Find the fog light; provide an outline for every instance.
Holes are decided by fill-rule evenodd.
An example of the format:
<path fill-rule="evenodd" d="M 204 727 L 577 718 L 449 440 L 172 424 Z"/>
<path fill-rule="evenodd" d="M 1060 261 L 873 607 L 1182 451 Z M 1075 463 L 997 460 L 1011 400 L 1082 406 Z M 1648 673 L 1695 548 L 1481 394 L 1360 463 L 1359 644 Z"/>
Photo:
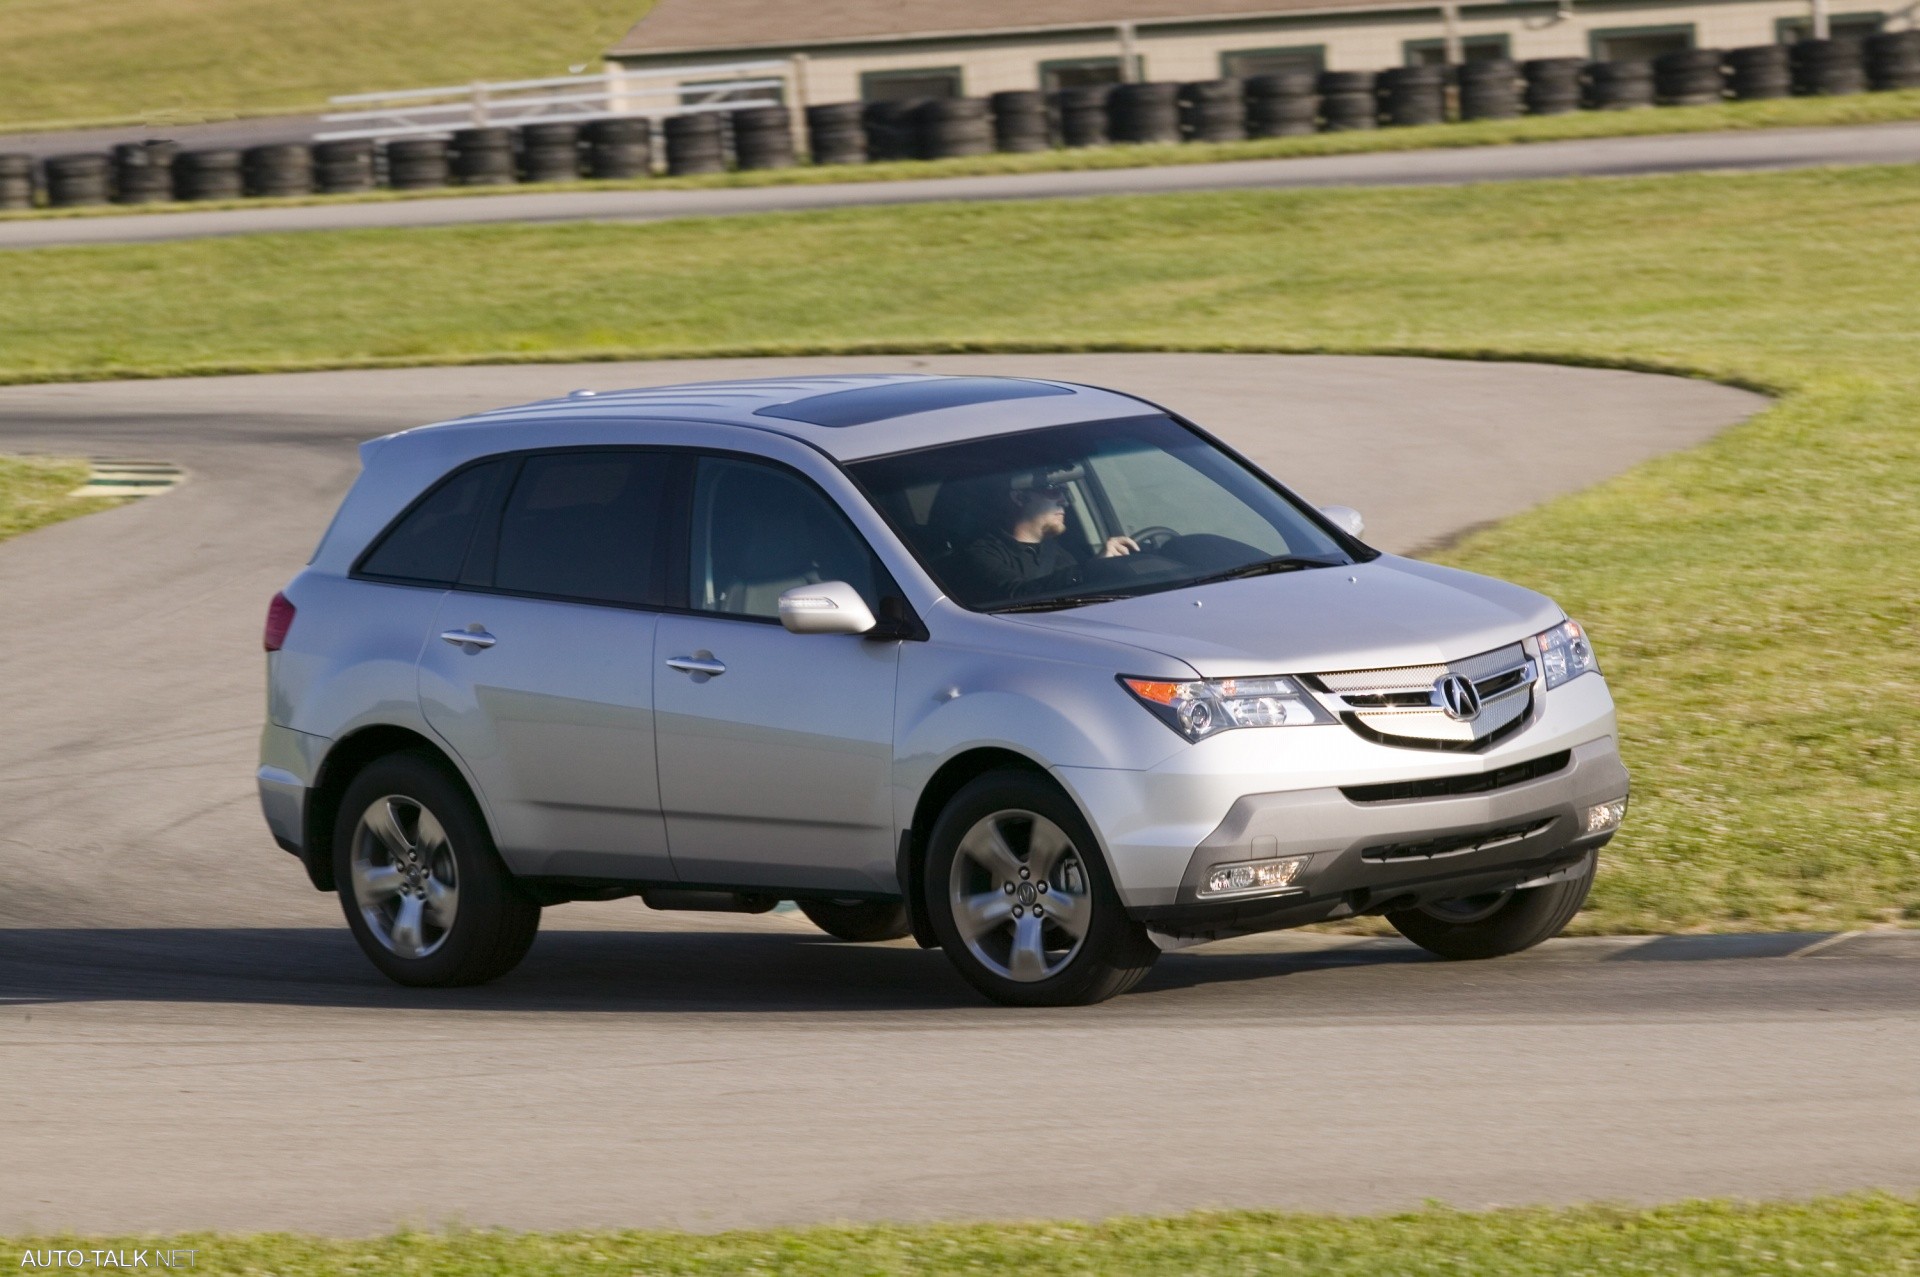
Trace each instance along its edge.
<path fill-rule="evenodd" d="M 1205 885 L 1200 893 L 1203 897 L 1284 888 L 1292 883 L 1306 863 L 1305 858 L 1290 858 L 1221 864 L 1210 867 Z"/>
<path fill-rule="evenodd" d="M 1586 833 L 1590 834 L 1608 831 L 1617 828 L 1622 821 L 1629 801 L 1625 796 L 1617 799 L 1587 808 L 1585 817 Z"/>

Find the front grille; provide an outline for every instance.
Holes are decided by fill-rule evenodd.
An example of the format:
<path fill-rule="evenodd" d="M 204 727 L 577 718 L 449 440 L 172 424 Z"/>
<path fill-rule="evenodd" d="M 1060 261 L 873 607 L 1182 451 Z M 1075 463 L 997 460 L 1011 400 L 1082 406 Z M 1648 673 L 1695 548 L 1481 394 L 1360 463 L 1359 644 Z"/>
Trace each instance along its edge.
<path fill-rule="evenodd" d="M 1563 770 L 1570 763 L 1571 751 L 1562 751 L 1480 774 L 1343 787 L 1341 791 L 1344 796 L 1357 803 L 1375 803 L 1435 798 L 1489 792 L 1528 782 Z"/>
<path fill-rule="evenodd" d="M 1458 854 L 1488 850 L 1505 845 L 1519 842 L 1544 830 L 1553 823 L 1553 817 L 1498 829 L 1448 835 L 1417 842 L 1381 844 L 1363 850 L 1361 859 L 1369 861 L 1393 861 L 1413 859 L 1429 859 Z"/>
<path fill-rule="evenodd" d="M 1520 730 L 1528 719 L 1539 668 L 1519 643 L 1443 664 L 1318 674 L 1306 680 L 1318 691 L 1326 693 L 1340 719 L 1362 737 L 1380 743 L 1405 747 L 1469 752 L 1483 750 Z M 1455 677 L 1469 684 L 1479 703 L 1478 711 L 1464 718 L 1448 713 L 1441 683 Z"/>

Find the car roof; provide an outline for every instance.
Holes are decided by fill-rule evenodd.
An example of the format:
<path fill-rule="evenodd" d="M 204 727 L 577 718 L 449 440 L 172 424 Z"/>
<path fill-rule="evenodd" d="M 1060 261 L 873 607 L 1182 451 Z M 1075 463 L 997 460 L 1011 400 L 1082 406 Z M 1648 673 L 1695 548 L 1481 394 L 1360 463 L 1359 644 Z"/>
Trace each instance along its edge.
<path fill-rule="evenodd" d="M 756 429 L 801 440 L 842 462 L 970 439 L 1049 426 L 1141 415 L 1158 407 L 1121 392 L 1044 379 L 900 373 L 876 373 L 704 382 L 614 391 L 577 391 L 564 397 L 490 411 L 401 433 L 439 436 L 470 431 L 487 432 L 488 452 L 567 444 L 567 425 L 593 425 L 595 436 L 604 437 L 606 426 L 631 423 L 634 442 L 645 442 L 649 422 L 709 423 Z"/>

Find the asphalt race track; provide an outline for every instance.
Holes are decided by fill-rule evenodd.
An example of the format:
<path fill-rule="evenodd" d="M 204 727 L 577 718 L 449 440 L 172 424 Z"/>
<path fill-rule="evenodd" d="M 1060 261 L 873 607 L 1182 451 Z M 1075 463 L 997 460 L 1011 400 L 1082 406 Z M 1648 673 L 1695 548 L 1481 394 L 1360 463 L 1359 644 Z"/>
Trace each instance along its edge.
<path fill-rule="evenodd" d="M 1453 184 L 1581 176 L 1627 176 L 1703 170 L 1751 170 L 1920 161 L 1920 122 L 1883 125 L 1590 139 L 1514 145 L 1050 173 L 700 190 L 552 192 L 139 215 L 0 220 L 0 248 L 162 240 L 255 233 L 407 226 L 590 220 L 620 221 L 958 200 L 1011 200 L 1268 188 Z"/>
<path fill-rule="evenodd" d="M 1050 373 L 1141 392 L 1204 420 L 1316 500 L 1359 505 L 1383 547 L 1412 550 L 1710 435 L 1761 407 L 1758 396 L 1703 383 L 1606 371 L 1385 359 L 1087 355 L 441 369 L 0 389 L 0 449 L 173 460 L 190 478 L 169 494 L 0 544 L 0 1140 L 0 1231 L 224 1228 L 369 1233 L 401 1224 L 730 1226 L 815 1220 L 1075 1216 L 1233 1205 L 1346 1208 L 1751 1195 L 1920 1185 L 1920 945 L 1896 935 L 1571 940 L 1498 964 L 1444 965 L 1397 941 L 1265 936 L 1168 955 L 1140 991 L 1099 1008 L 1027 1014 L 980 1004 L 934 952 L 833 942 L 790 912 L 753 918 L 651 914 L 636 902 L 558 907 L 523 968 L 487 989 L 420 993 L 386 985 L 353 947 L 336 909 L 264 835 L 250 787 L 261 692 L 257 634 L 266 599 L 303 561 L 356 467 L 352 444 L 395 427 L 571 389 L 849 367 Z"/>

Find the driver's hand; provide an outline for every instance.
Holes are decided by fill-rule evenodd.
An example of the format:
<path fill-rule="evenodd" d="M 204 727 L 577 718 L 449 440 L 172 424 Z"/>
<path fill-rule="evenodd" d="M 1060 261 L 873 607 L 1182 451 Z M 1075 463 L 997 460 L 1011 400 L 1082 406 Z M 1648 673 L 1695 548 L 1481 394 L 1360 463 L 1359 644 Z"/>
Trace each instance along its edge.
<path fill-rule="evenodd" d="M 1112 537 L 1107 540 L 1100 552 L 1100 557 L 1105 558 L 1119 557 L 1140 551 L 1140 545 L 1130 537 L 1122 535 Z"/>

